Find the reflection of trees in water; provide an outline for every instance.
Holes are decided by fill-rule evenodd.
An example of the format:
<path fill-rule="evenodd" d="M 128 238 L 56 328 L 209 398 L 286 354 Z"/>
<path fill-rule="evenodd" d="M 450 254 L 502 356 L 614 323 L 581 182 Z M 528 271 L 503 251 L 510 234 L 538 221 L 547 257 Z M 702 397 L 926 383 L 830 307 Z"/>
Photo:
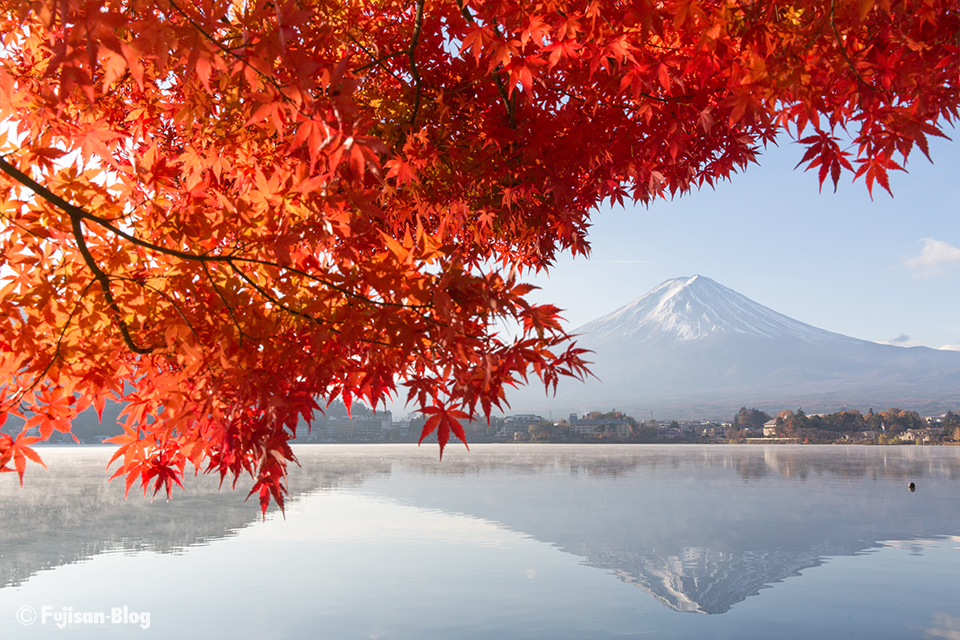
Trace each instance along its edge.
<path fill-rule="evenodd" d="M 403 453 L 404 449 L 394 449 L 383 456 L 384 460 L 422 475 L 460 477 L 495 471 L 517 471 L 523 473 L 539 473 L 552 470 L 562 470 L 573 475 L 617 478 L 639 468 L 654 472 L 660 468 L 677 470 L 682 466 L 716 469 L 732 469 L 743 479 L 760 479 L 775 473 L 786 479 L 803 481 L 811 476 L 831 476 L 840 479 L 858 479 L 872 473 L 875 478 L 902 479 L 938 475 L 955 479 L 960 477 L 960 448 L 954 456 L 930 457 L 923 449 L 912 451 L 913 446 L 891 447 L 845 445 L 562 445 L 527 444 L 474 445 L 471 452 L 457 452 L 457 444 L 448 449 L 443 463 L 434 456 Z"/>
<path fill-rule="evenodd" d="M 244 502 L 252 482 L 242 477 L 235 491 L 229 490 L 229 479 L 219 491 L 220 476 L 188 475 L 184 480 L 185 492 L 176 488 L 172 499 L 167 501 L 162 491 L 155 499 L 144 497 L 138 483 L 130 489 L 129 499 L 125 499 L 122 478 L 108 483 L 104 468 L 112 450 L 107 448 L 40 448 L 40 452 L 51 471 L 31 469 L 21 489 L 15 478 L 0 478 L 0 507 L 4 525 L 0 529 L 0 588 L 18 584 L 39 571 L 74 562 L 105 552 L 146 550 L 167 553 L 232 535 L 260 518 L 257 500 Z M 359 485 L 367 476 L 389 473 L 389 466 L 372 459 L 361 464 L 333 459 L 324 464 L 290 469 L 289 483 L 291 502 L 316 489 Z"/>
<path fill-rule="evenodd" d="M 773 470 L 768 466 L 763 458 L 752 456 L 743 456 L 739 461 L 737 468 L 738 475 L 746 480 L 754 479 L 758 480 L 768 475 Z"/>
<path fill-rule="evenodd" d="M 590 549 L 588 563 L 592 566 L 609 570 L 620 580 L 643 589 L 665 605 L 679 612 L 721 614 L 730 610 L 733 606 L 790 577 L 800 576 L 803 570 L 818 567 L 829 557 L 855 555 L 877 546 L 866 539 L 848 541 L 812 544 L 809 550 L 791 550 L 761 549 L 753 551 L 719 551 L 696 547 L 628 550 Z"/>
<path fill-rule="evenodd" d="M 932 618 L 933 625 L 931 628 L 923 629 L 928 637 L 937 638 L 943 638 L 947 640 L 960 640 L 960 617 L 955 617 L 945 613 L 933 613 Z"/>
<path fill-rule="evenodd" d="M 810 456 L 809 446 L 778 447 L 774 446 L 764 447 L 764 463 L 781 474 L 785 478 L 804 480 L 811 475 L 827 475 L 841 479 L 859 479 L 870 476 L 874 479 L 905 480 L 933 476 L 957 479 L 960 472 L 960 451 L 955 455 L 931 456 L 929 451 L 911 446 L 889 447 L 876 447 L 849 445 L 825 446 L 829 449 L 842 449 L 827 461 Z"/>
<path fill-rule="evenodd" d="M 734 605 L 791 576 L 798 576 L 802 570 L 822 565 L 823 555 L 817 551 L 795 552 L 771 551 L 723 552 L 700 548 L 685 548 L 679 551 L 644 550 L 633 553 L 597 553 L 591 559 L 590 565 L 612 570 L 619 579 L 643 589 L 667 606 L 677 611 L 710 614 L 721 614 L 730 610 Z M 829 555 L 850 554 L 853 550 L 834 548 Z"/>
<path fill-rule="evenodd" d="M 775 496 L 779 486 L 806 495 L 799 483 L 818 478 L 891 480 L 931 478 L 918 486 L 921 493 L 931 481 L 956 480 L 960 474 L 960 448 L 953 455 L 916 448 L 763 446 L 477 445 L 470 453 L 451 446 L 440 463 L 434 449 L 409 445 L 310 445 L 295 448 L 303 466 L 290 469 L 289 485 L 292 503 L 315 490 L 358 486 L 378 477 L 377 488 L 394 487 L 396 496 L 414 505 L 460 512 L 498 522 L 585 558 L 589 564 L 614 571 L 622 579 L 634 582 L 677 610 L 720 612 L 769 583 L 781 580 L 820 556 L 813 547 L 828 534 L 790 511 L 779 514 L 777 532 L 768 531 L 759 546 L 755 523 L 717 533 L 715 523 L 727 509 L 741 509 L 742 524 L 776 509 L 774 501 L 756 504 L 704 502 L 698 516 L 678 510 L 677 500 L 703 499 L 695 493 L 673 495 L 666 487 L 694 476 L 715 486 L 733 487 L 743 479 Z M 188 477 L 172 501 L 144 499 L 136 486 L 124 501 L 122 481 L 106 482 L 105 465 L 112 448 L 41 448 L 51 472 L 31 468 L 22 490 L 14 477 L 0 477 L 0 588 L 18 584 L 39 571 L 116 550 L 171 552 L 232 535 L 261 518 L 256 501 L 244 502 L 251 481 L 243 478 L 236 491 L 218 491 L 219 477 Z M 868 546 L 874 531 L 861 526 L 835 535 Z M 486 503 L 470 503 L 464 487 L 484 487 Z M 952 533 L 913 521 L 902 524 L 916 533 Z M 883 514 L 867 516 L 882 524 Z M 650 519 L 662 521 L 652 528 Z"/>
<path fill-rule="evenodd" d="M 953 455 L 931 457 L 922 447 L 915 451 L 912 446 L 887 447 L 848 445 L 603 445 L 497 445 L 493 446 L 516 451 L 502 458 L 496 449 L 484 448 L 482 453 L 467 454 L 453 465 L 440 464 L 433 460 L 396 460 L 401 464 L 432 475 L 456 476 L 493 470 L 524 469 L 533 473 L 561 467 L 573 474 L 602 477 L 619 477 L 639 467 L 653 471 L 659 468 L 677 469 L 683 466 L 718 469 L 733 469 L 743 479 L 761 479 L 775 473 L 786 479 L 803 481 L 812 476 L 829 476 L 841 479 L 859 479 L 871 474 L 874 478 L 905 479 L 936 475 L 953 479 L 960 477 L 960 449 Z"/>
<path fill-rule="evenodd" d="M 408 474 L 403 482 L 367 484 L 367 488 L 419 507 L 460 512 L 499 524 L 554 546 L 641 588 L 674 610 L 720 614 L 764 588 L 822 563 L 826 556 L 858 554 L 890 539 L 933 538 L 960 532 L 960 514 L 953 507 L 956 485 L 951 480 L 960 464 L 960 455 L 941 448 L 915 452 L 862 447 L 800 446 L 722 446 L 624 447 L 607 451 L 587 445 L 556 457 L 562 448 L 520 445 L 534 451 L 512 458 L 515 448 L 504 448 L 505 458 L 488 454 L 492 449 L 477 449 L 470 462 L 474 470 L 485 469 L 490 473 L 473 483 L 460 472 L 447 474 L 430 461 L 395 460 L 392 472 Z M 920 500 L 898 484 L 905 477 L 924 479 L 925 494 Z M 434 476 L 424 481 L 420 469 Z M 539 472 L 522 477 L 531 468 Z"/>
<path fill-rule="evenodd" d="M 229 478 L 221 491 L 218 476 L 188 474 L 184 479 L 185 492 L 176 488 L 172 499 L 144 497 L 138 483 L 131 488 L 129 498 L 124 500 L 123 479 L 107 483 L 106 463 L 114 449 L 105 447 L 43 447 L 39 450 L 50 470 L 31 468 L 21 489 L 13 474 L 0 478 L 0 505 L 4 526 L 0 528 L 0 588 L 18 584 L 37 572 L 111 551 L 150 551 L 167 553 L 232 535 L 260 519 L 257 501 L 245 501 L 251 483 L 249 478 L 241 478 L 235 491 L 230 490 Z M 498 470 L 532 475 L 567 463 L 565 454 L 543 455 L 546 451 L 520 450 L 501 456 L 505 449 L 497 449 L 492 456 L 468 454 L 440 463 L 434 449 L 417 449 L 409 445 L 385 446 L 333 446 L 296 447 L 302 466 L 291 466 L 289 476 L 290 502 L 294 502 L 311 491 L 360 485 L 371 476 L 389 476 L 394 466 L 422 475 L 445 476 L 470 476 Z M 592 475 L 607 477 L 621 475 L 638 464 L 616 454 L 595 456 L 573 454 L 579 468 Z"/>

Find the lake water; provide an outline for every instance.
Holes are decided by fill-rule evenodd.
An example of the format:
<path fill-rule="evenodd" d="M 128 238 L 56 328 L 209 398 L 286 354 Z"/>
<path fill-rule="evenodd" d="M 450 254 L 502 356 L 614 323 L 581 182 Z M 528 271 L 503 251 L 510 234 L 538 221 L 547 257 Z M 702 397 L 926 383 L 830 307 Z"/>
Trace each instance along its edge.
<path fill-rule="evenodd" d="M 13 473 L 0 476 L 0 638 L 227 638 L 422 639 L 803 638 L 960 638 L 960 447 L 477 445 L 469 452 L 452 445 L 441 464 L 435 448 L 406 445 L 308 445 L 294 449 L 303 466 L 292 474 L 286 518 L 272 510 L 262 522 L 254 499 L 244 504 L 245 491 L 218 491 L 214 478 L 192 479 L 170 502 L 133 493 L 124 501 L 122 483 L 105 483 L 104 466 L 112 450 L 106 447 L 40 448 L 50 472 L 32 466 L 21 491 Z"/>

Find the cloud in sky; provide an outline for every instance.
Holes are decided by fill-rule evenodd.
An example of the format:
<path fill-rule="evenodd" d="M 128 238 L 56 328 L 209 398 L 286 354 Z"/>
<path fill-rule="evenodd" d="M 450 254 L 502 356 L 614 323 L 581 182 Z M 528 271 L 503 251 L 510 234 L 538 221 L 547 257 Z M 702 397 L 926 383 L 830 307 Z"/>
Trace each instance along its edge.
<path fill-rule="evenodd" d="M 946 272 L 946 266 L 952 263 L 960 262 L 960 249 L 945 242 L 929 238 L 922 239 L 923 246 L 918 256 L 906 259 L 903 265 L 914 272 L 913 277 L 923 279 L 942 274 Z"/>
<path fill-rule="evenodd" d="M 909 335 L 902 333 L 896 337 L 883 341 L 879 341 L 879 344 L 892 345 L 892 346 L 905 347 L 926 346 L 921 341 L 912 339 Z"/>
<path fill-rule="evenodd" d="M 943 638 L 949 640 L 960 640 L 960 617 L 953 617 L 944 613 L 933 613 L 934 628 L 924 629 L 927 638 Z"/>

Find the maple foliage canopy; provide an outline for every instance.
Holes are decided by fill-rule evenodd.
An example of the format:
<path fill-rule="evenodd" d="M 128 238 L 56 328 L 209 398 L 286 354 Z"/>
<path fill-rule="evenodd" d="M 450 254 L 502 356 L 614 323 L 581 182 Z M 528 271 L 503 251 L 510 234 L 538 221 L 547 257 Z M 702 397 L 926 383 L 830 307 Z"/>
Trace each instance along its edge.
<path fill-rule="evenodd" d="M 424 435 L 436 429 L 442 451 L 451 434 L 464 441 L 462 421 L 504 406 L 504 389 L 533 377 L 551 388 L 560 376 L 586 374 L 583 352 L 569 342 L 555 307 L 530 303 L 523 273 L 548 268 L 560 251 L 587 254 L 589 217 L 598 203 L 675 196 L 731 176 L 785 130 L 806 149 L 800 162 L 835 184 L 843 173 L 889 190 L 888 175 L 958 116 L 958 0 L 335 0 L 1 0 L 0 19 L 0 424 L 11 414 L 27 421 L 19 437 L 0 435 L 0 470 L 23 473 L 27 460 L 41 461 L 29 445 L 68 429 L 77 412 L 115 400 L 125 404 L 116 475 L 170 492 L 188 463 L 231 480 L 249 472 L 263 508 L 283 498 L 285 472 L 298 422 L 335 398 L 377 406 L 397 395 L 428 416 Z M 508 340 L 497 330 L 503 320 L 517 321 L 522 334 Z"/>

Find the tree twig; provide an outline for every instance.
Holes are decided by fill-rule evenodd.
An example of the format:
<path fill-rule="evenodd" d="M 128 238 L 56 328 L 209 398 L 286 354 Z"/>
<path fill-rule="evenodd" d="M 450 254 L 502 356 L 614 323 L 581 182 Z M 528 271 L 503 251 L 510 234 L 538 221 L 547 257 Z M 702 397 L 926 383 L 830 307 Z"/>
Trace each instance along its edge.
<path fill-rule="evenodd" d="M 410 67 L 415 89 L 414 102 L 413 108 L 410 119 L 410 125 L 413 126 L 419 111 L 421 102 L 422 84 L 420 76 L 417 68 L 416 55 L 416 48 L 418 44 L 421 33 L 425 0 L 417 0 L 414 31 L 412 35 L 410 45 L 407 53 L 410 61 Z"/>
<path fill-rule="evenodd" d="M 516 123 L 514 105 L 508 96 L 504 82 L 499 72 L 503 67 L 499 64 L 492 75 L 495 84 L 506 108 L 511 128 L 516 128 Z M 464 5 L 463 0 L 455 0 L 461 14 L 468 23 L 475 24 L 475 21 L 468 8 Z M 498 37 L 502 37 L 498 28 L 494 25 L 494 32 Z"/>
<path fill-rule="evenodd" d="M 81 294 L 60 332 L 54 353 L 49 362 L 40 374 L 35 377 L 33 382 L 29 387 L 19 389 L 14 395 L 14 399 L 5 407 L 0 407 L 0 412 L 6 412 L 11 408 L 19 404 L 20 400 L 25 395 L 33 390 L 47 374 L 57 359 L 62 357 L 60 354 L 62 342 L 67 330 L 83 299 L 96 279 L 91 279 Z"/>
<path fill-rule="evenodd" d="M 196 254 L 160 246 L 138 238 L 116 227 L 107 220 L 92 214 L 62 198 L 34 180 L 0 157 L 0 169 L 18 182 L 27 187 L 45 200 L 67 213 L 71 218 L 76 217 L 93 222 L 136 245 L 155 252 L 189 261 L 204 263 L 217 263 L 248 262 L 276 268 L 300 275 L 319 283 L 348 297 L 379 306 L 409 309 L 425 308 L 429 305 L 407 305 L 393 302 L 373 300 L 332 283 L 319 277 L 290 266 L 255 258 L 236 255 L 214 255 Z"/>
<path fill-rule="evenodd" d="M 77 244 L 78 249 L 87 266 L 94 275 L 99 283 L 105 299 L 114 316 L 115 323 L 127 347 L 135 353 L 142 355 L 151 354 L 156 347 L 141 347 L 134 342 L 128 326 L 122 317 L 121 311 L 113 296 L 110 285 L 109 277 L 99 266 L 87 247 L 83 233 L 82 221 L 86 216 L 84 210 L 64 200 L 41 185 L 0 156 L 0 170 L 21 184 L 29 188 L 49 202 L 67 213 L 71 221 L 72 233 Z"/>

